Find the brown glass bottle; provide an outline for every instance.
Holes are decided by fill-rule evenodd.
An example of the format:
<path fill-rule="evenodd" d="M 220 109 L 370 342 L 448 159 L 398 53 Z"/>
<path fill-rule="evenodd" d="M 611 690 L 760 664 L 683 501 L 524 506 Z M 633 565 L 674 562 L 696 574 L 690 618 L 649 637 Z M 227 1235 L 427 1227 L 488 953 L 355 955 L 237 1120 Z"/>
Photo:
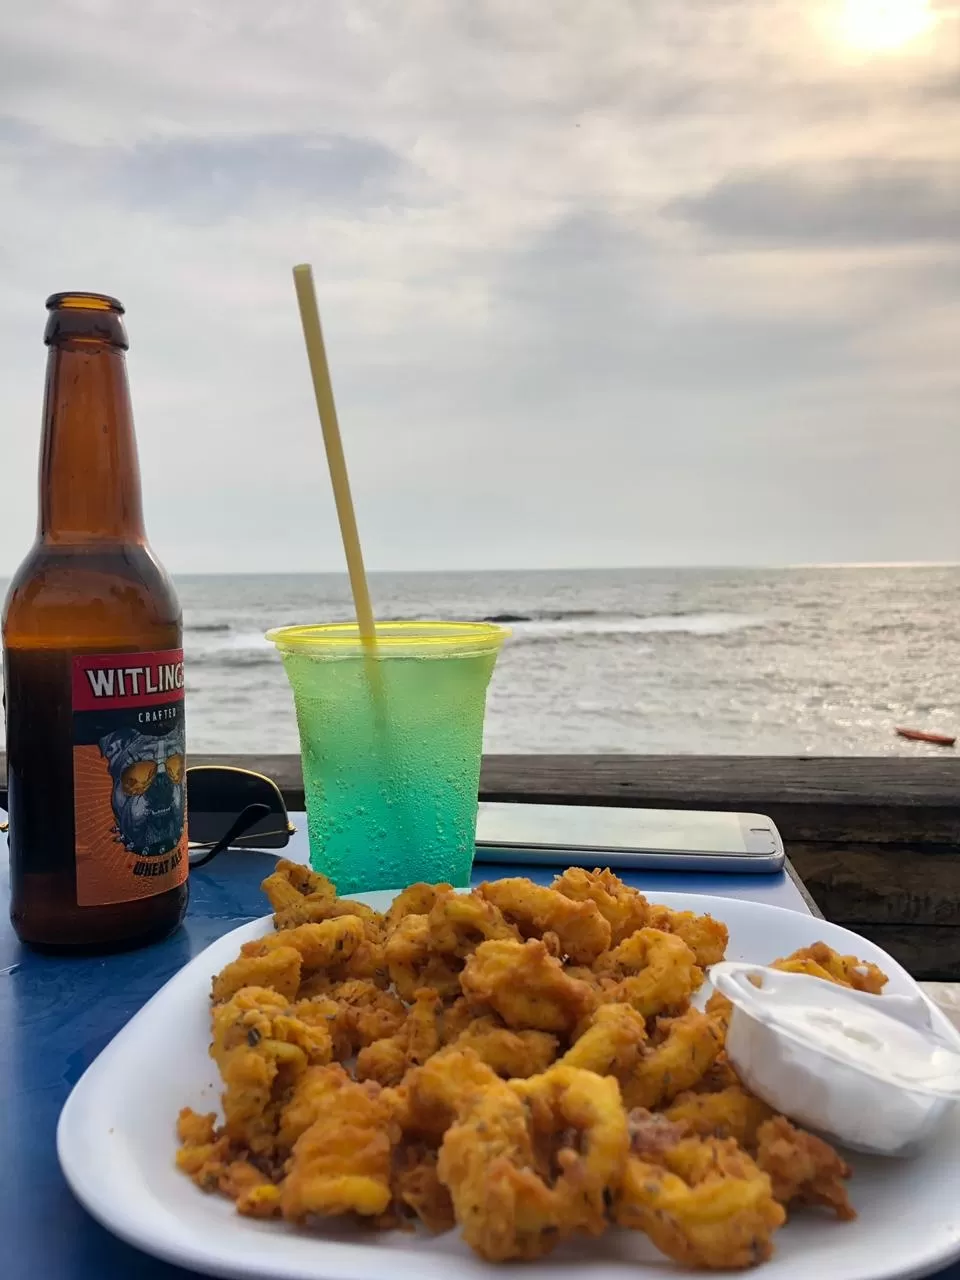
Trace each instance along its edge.
<path fill-rule="evenodd" d="M 140 476 L 125 364 L 127 341 L 118 301 L 96 294 L 66 293 L 50 297 L 44 338 L 48 351 L 41 454 L 38 533 L 35 543 L 11 583 L 4 610 L 3 630 L 12 922 L 21 940 L 42 946 L 110 948 L 140 944 L 168 934 L 181 920 L 187 903 L 181 611 L 172 584 L 147 545 L 142 518 Z"/>

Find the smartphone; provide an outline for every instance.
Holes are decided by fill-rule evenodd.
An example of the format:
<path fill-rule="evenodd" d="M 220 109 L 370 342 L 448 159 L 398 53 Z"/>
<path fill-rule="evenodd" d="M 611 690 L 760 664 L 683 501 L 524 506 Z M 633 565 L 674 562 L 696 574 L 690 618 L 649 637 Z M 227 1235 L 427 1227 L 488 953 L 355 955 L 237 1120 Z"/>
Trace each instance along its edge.
<path fill-rule="evenodd" d="M 773 820 L 760 814 L 562 805 L 483 802 L 479 807 L 476 841 L 478 862 L 527 862 L 561 866 L 591 864 L 611 867 L 719 872 L 779 872 L 784 866 L 784 847 Z"/>

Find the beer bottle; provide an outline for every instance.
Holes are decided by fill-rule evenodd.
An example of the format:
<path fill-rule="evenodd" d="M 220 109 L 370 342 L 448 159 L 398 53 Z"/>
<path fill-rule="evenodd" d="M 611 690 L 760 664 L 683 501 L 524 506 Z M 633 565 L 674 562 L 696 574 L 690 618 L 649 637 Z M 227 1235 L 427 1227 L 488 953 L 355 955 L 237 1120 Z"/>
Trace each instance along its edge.
<path fill-rule="evenodd" d="M 172 584 L 147 544 L 142 518 L 140 478 L 125 362 L 126 338 L 120 302 L 103 295 L 74 292 L 52 295 L 44 338 L 48 351 L 40 467 L 38 533 L 34 544 L 12 581 L 4 608 L 3 634 L 12 922 L 21 940 L 40 946 L 98 948 L 130 946 L 161 937 L 179 925 L 186 906 L 188 865 L 185 814 L 184 697 L 181 612 Z"/>

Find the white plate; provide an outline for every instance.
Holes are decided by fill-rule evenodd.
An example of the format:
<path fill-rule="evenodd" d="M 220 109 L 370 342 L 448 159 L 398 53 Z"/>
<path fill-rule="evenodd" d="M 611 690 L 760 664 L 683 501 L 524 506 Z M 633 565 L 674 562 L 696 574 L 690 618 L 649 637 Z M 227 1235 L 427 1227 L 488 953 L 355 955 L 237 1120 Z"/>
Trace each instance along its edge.
<path fill-rule="evenodd" d="M 202 1112 L 217 1107 L 217 1074 L 208 1053 L 208 999 L 211 977 L 236 956 L 241 944 L 272 929 L 269 916 L 224 935 L 171 979 L 110 1043 L 82 1077 L 65 1104 L 58 1126 L 58 1153 L 64 1173 L 76 1196 L 97 1219 L 118 1236 L 159 1258 L 212 1275 L 261 1280 L 380 1280 L 389 1271 L 392 1280 L 450 1280 L 450 1276 L 510 1280 L 638 1280 L 637 1262 L 643 1262 L 643 1280 L 668 1280 L 680 1274 L 637 1233 L 622 1231 L 564 1247 L 540 1262 L 495 1267 L 478 1259 L 453 1232 L 434 1238 L 418 1233 L 388 1232 L 377 1236 L 337 1226 L 321 1234 L 239 1217 L 226 1199 L 205 1195 L 174 1168 L 176 1114 L 186 1104 Z M 860 1218 L 844 1225 L 817 1214 L 800 1214 L 776 1236 L 776 1255 L 757 1273 L 766 1280 L 804 1280 L 821 1273 L 833 1280 L 899 1280 L 929 1274 L 960 1255 L 960 1123 L 955 1112 L 934 1145 L 909 1162 L 855 1157 L 851 1196 Z M 674 909 L 710 910 L 730 926 L 729 958 L 763 963 L 821 939 L 840 951 L 879 963 L 890 976 L 889 992 L 915 992 L 914 980 L 878 947 L 837 926 L 804 914 L 753 902 L 664 893 L 660 900 Z M 382 910 L 392 894 L 363 894 L 363 900 Z"/>

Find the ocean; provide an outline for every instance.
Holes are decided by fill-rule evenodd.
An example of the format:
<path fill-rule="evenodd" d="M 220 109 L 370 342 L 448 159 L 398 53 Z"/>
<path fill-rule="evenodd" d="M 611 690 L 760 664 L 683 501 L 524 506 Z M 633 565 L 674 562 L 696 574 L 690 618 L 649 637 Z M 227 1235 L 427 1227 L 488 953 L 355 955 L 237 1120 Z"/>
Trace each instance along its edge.
<path fill-rule="evenodd" d="M 509 619 L 513 632 L 498 662 L 489 693 L 485 748 L 491 752 L 592 752 L 855 755 L 934 754 L 939 750 L 895 737 L 896 724 L 960 733 L 960 566 L 803 568 L 776 570 L 672 569 L 394 574 L 373 574 L 370 587 L 379 618 Z M 291 695 L 279 660 L 262 635 L 269 626 L 300 622 L 347 620 L 352 614 L 346 576 L 181 576 L 176 581 L 184 609 L 189 747 L 194 752 L 284 752 L 298 749 Z"/>
<path fill-rule="evenodd" d="M 373 575 L 370 588 L 379 618 L 509 619 L 513 634 L 497 664 L 489 695 L 484 749 L 491 752 L 593 752 L 854 755 L 933 754 L 939 749 L 906 742 L 893 734 L 897 724 L 956 733 L 960 726 L 960 566 L 760 570 L 686 569 L 549 572 L 499 572 Z M 193 752 L 278 752 L 298 749 L 292 702 L 281 665 L 262 633 L 270 626 L 296 622 L 348 620 L 352 610 L 345 576 L 180 577 L 188 678 L 188 735 Z"/>

